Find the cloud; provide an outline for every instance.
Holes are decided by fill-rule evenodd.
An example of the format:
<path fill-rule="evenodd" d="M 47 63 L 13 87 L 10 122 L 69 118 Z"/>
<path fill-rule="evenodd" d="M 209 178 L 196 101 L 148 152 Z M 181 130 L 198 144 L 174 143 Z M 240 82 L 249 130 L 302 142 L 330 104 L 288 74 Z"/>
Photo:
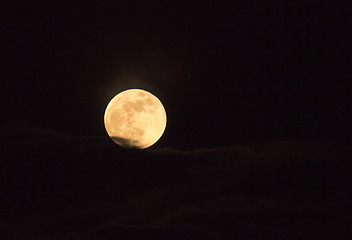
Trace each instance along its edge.
<path fill-rule="evenodd" d="M 14 220 L 2 224 L 0 237 L 7 239 L 114 239 L 123 237 L 125 239 L 212 239 L 257 238 L 261 235 L 270 236 L 276 231 L 278 240 L 287 235 L 299 238 L 299 233 L 293 229 L 301 229 L 307 224 L 304 219 L 314 218 L 315 223 L 310 230 L 319 236 L 320 232 L 317 226 L 337 226 L 325 216 L 343 216 L 349 201 L 343 194 L 348 187 L 349 174 L 345 166 L 349 156 L 336 146 L 294 139 L 283 139 L 248 145 L 236 145 L 231 147 L 205 148 L 184 151 L 172 148 L 152 148 L 140 151 L 119 148 L 108 136 L 78 137 L 42 129 L 25 127 L 28 131 L 3 134 L 2 138 L 13 139 L 6 142 L 2 151 L 6 153 L 1 159 L 2 195 L 0 202 L 4 209 L 2 213 Z M 327 205 L 336 206 L 330 209 Z"/>
<path fill-rule="evenodd" d="M 260 150 L 260 155 L 264 157 L 282 156 L 285 157 L 301 157 L 312 158 L 333 157 L 340 156 L 344 154 L 344 150 L 340 147 L 306 140 L 285 138 L 281 138 L 275 141 L 271 141 L 263 144 Z"/>
<path fill-rule="evenodd" d="M 153 156 L 168 155 L 166 156 L 200 157 L 215 156 L 245 158 L 287 157 L 308 158 L 312 158 L 333 157 L 346 155 L 347 151 L 341 146 L 329 144 L 319 143 L 302 139 L 279 138 L 279 139 L 248 145 L 239 144 L 228 147 L 202 148 L 185 150 L 180 150 L 172 147 L 156 148 L 152 147 L 141 151 L 141 153 Z M 24 121 L 17 120 L 10 123 L 4 124 L 0 131 L 0 135 L 5 145 L 15 144 L 18 148 L 28 145 L 45 145 L 52 144 L 58 147 L 65 146 L 69 146 L 73 148 L 90 150 L 93 145 L 93 150 L 97 146 L 104 148 L 113 146 L 121 152 L 125 152 L 123 149 L 112 143 L 108 136 L 104 135 L 100 136 L 75 136 L 47 128 L 42 128 L 36 127 Z M 112 140 L 120 142 L 124 146 L 128 148 L 137 144 L 137 141 L 114 136 Z"/>
<path fill-rule="evenodd" d="M 157 156 L 162 155 L 190 157 L 203 157 L 207 158 L 214 157 L 221 157 L 221 159 L 231 159 L 235 160 L 246 159 L 265 159 L 270 161 L 274 159 L 286 158 L 293 159 L 305 159 L 314 160 L 324 158 L 342 157 L 348 155 L 348 152 L 345 147 L 331 144 L 314 142 L 302 139 L 279 138 L 279 139 L 258 143 L 245 145 L 239 144 L 228 147 L 204 148 L 189 150 L 181 150 L 170 147 L 155 149 L 148 149 L 145 151 L 149 154 Z"/>
<path fill-rule="evenodd" d="M 197 156 L 214 155 L 218 154 L 225 155 L 237 154 L 239 156 L 253 156 L 253 157 L 257 155 L 255 151 L 252 150 L 249 146 L 241 145 L 236 145 L 232 147 L 227 147 L 207 148 L 203 148 L 188 150 L 181 150 L 170 147 L 167 147 L 159 149 L 146 150 L 150 153 L 158 155 L 159 154 L 163 154 L 193 156 Z"/>
<path fill-rule="evenodd" d="M 135 146 L 139 146 L 140 144 L 138 140 L 134 140 L 120 137 L 116 136 L 111 136 L 112 140 L 116 142 L 122 147 L 130 149 L 139 149 Z"/>

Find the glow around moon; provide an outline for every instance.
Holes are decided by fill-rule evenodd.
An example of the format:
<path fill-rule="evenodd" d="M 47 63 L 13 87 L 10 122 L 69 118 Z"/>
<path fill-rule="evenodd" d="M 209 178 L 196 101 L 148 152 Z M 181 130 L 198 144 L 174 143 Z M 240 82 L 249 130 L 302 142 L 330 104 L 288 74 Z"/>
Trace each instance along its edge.
<path fill-rule="evenodd" d="M 159 140 L 165 130 L 166 124 L 166 113 L 162 104 L 158 98 L 152 94 L 144 90 L 138 89 L 129 89 L 118 94 L 110 101 L 105 111 L 104 120 L 105 127 L 108 134 L 113 141 L 124 148 L 132 148 L 143 149 L 149 147 Z"/>

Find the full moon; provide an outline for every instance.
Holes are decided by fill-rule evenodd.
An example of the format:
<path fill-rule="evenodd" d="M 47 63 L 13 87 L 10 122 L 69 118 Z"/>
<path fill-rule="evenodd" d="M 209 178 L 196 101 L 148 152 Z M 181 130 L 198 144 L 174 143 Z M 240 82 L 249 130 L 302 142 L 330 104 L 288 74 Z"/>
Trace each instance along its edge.
<path fill-rule="evenodd" d="M 117 94 L 109 103 L 105 111 L 104 118 L 104 122 L 107 133 L 113 141 L 122 147 L 126 148 L 143 149 L 149 147 L 158 141 L 165 129 L 166 125 L 166 113 L 162 104 L 158 98 L 152 94 L 144 90 L 138 89 L 130 89 Z"/>

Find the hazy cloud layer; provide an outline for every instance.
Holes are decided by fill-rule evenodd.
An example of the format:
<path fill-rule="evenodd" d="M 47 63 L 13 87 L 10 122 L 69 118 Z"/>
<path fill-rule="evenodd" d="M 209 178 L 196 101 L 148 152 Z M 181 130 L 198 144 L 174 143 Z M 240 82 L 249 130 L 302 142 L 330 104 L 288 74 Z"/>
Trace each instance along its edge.
<path fill-rule="evenodd" d="M 335 146 L 320 144 L 302 140 L 284 139 L 252 145 L 240 145 L 207 149 L 198 149 L 185 151 L 172 148 L 138 150 L 127 150 L 120 148 L 106 136 L 84 137 L 75 137 L 52 131 L 30 128 L 25 131 L 2 134 L 3 143 L 1 162 L 2 216 L 0 237 L 6 239 L 169 239 L 243 239 L 259 239 L 264 236 L 274 239 L 296 239 L 304 236 L 317 237 L 338 236 L 340 229 L 347 227 L 347 223 L 343 219 L 347 216 L 349 199 L 347 194 L 349 174 L 345 166 L 349 158 L 347 153 Z"/>

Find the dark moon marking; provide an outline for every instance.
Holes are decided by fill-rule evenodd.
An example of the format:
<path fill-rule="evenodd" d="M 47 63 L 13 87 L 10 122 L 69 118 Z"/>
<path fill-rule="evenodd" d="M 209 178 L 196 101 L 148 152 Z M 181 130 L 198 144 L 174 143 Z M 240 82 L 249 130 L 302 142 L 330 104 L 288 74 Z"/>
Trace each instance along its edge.
<path fill-rule="evenodd" d="M 125 148 L 134 149 L 140 149 L 137 146 L 139 145 L 139 141 L 137 140 L 133 140 L 120 137 L 116 136 L 111 136 L 111 138 L 114 142 L 118 143 L 121 147 Z"/>

